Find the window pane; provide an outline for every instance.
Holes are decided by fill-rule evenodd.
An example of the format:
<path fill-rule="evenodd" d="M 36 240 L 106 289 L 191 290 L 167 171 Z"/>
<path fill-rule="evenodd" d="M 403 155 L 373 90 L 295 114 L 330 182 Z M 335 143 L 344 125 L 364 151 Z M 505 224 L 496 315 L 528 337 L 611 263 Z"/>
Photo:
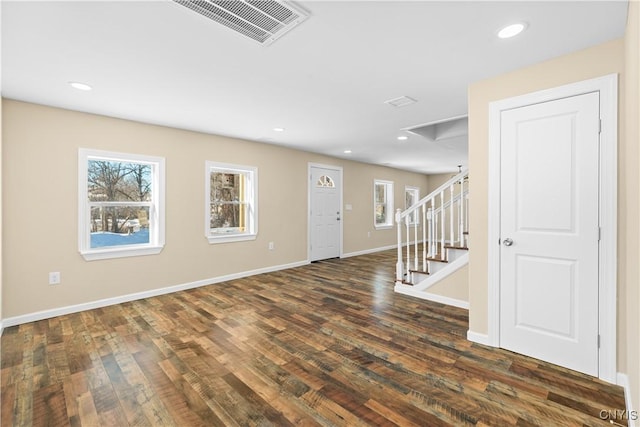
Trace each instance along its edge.
<path fill-rule="evenodd" d="M 244 195 L 244 187 L 245 175 L 238 173 L 232 173 L 212 172 L 210 175 L 211 182 L 210 189 L 211 192 L 210 196 L 212 202 L 217 201 L 226 202 L 239 201 L 243 201 Z"/>
<path fill-rule="evenodd" d="M 375 197 L 376 203 L 385 203 L 385 194 L 386 186 L 383 184 L 376 184 L 375 187 Z"/>
<path fill-rule="evenodd" d="M 376 204 L 376 224 L 385 224 L 387 215 L 386 214 L 386 205 L 384 204 Z"/>
<path fill-rule="evenodd" d="M 139 244 L 147 244 L 150 242 L 149 231 L 149 207 L 133 206 L 100 206 L 91 208 L 90 237 L 90 247 L 93 248 Z"/>
<path fill-rule="evenodd" d="M 151 192 L 152 186 L 152 168 L 149 164 L 100 160 L 88 160 L 88 173 L 87 177 L 88 193 L 88 197 L 90 201 L 104 202 L 113 201 L 151 201 L 152 196 Z"/>
<path fill-rule="evenodd" d="M 246 227 L 246 213 L 248 208 L 246 203 L 211 203 L 210 227 L 213 233 L 214 232 L 220 231 L 225 232 L 235 231 L 236 232 L 244 232 Z M 214 230 L 216 229 L 225 229 L 223 230 Z"/>
<path fill-rule="evenodd" d="M 322 175 L 318 180 L 316 184 L 317 187 L 328 187 L 332 188 L 336 186 L 332 178 L 328 176 L 324 175 Z"/>

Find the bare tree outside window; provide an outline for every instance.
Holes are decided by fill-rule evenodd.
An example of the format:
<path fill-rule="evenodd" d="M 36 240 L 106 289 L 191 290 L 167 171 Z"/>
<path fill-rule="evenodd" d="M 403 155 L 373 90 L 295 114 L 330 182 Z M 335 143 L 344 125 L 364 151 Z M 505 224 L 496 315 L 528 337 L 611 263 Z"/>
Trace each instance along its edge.
<path fill-rule="evenodd" d="M 150 164 L 111 161 L 107 160 L 89 160 L 87 172 L 87 192 L 91 208 L 91 233 L 108 232 L 122 234 L 129 234 L 137 232 L 149 226 L 149 204 L 151 200 L 152 176 L 152 169 Z"/>

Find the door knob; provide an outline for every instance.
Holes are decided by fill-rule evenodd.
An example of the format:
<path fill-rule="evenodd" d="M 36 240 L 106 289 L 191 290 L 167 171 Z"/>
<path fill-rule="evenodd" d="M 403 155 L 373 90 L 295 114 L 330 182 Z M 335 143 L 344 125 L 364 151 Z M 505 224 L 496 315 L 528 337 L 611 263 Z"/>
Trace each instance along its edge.
<path fill-rule="evenodd" d="M 506 246 L 512 246 L 514 242 L 513 241 L 512 239 L 508 238 L 507 238 L 503 240 L 503 244 Z"/>

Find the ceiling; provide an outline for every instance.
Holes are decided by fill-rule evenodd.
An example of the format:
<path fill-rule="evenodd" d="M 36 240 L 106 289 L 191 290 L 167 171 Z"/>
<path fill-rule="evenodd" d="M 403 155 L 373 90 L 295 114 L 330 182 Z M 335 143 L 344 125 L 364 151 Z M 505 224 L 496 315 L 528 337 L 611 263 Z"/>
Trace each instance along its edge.
<path fill-rule="evenodd" d="M 311 14 L 308 19 L 269 46 L 263 46 L 170 0 L 132 2 L 128 1 L 2 1 L 2 96 L 52 106 L 279 145 L 422 173 L 443 173 L 457 170 L 457 164 L 467 165 L 467 136 L 461 135 L 439 138 L 405 132 L 407 128 L 467 115 L 467 88 L 470 83 L 623 36 L 626 25 L 627 1 L 500 1 L 496 2 L 474 1 L 306 1 L 296 3 Z M 528 30 L 511 39 L 498 39 L 495 32 L 514 21 L 526 21 Z M 402 108 L 383 102 L 405 95 L 418 101 Z M 69 87 L 70 80 L 90 84 L 94 89 L 86 93 Z M 401 135 L 409 136 L 404 142 L 396 138 Z"/>

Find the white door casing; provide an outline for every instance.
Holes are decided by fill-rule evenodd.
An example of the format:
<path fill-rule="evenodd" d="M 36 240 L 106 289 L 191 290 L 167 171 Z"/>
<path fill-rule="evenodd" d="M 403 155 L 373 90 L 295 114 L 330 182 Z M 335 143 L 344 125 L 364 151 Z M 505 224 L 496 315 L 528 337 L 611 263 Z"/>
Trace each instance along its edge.
<path fill-rule="evenodd" d="M 598 376 L 598 184 L 599 92 L 592 93 L 501 111 L 501 180 L 500 315 L 500 347 L 592 375 Z"/>
<path fill-rule="evenodd" d="M 597 310 L 590 315 L 598 320 L 599 345 L 597 377 L 616 384 L 616 332 L 616 291 L 617 195 L 617 74 L 610 75 L 494 102 L 489 105 L 489 200 L 488 223 L 488 301 L 487 312 L 488 328 L 486 337 L 476 331 L 469 331 L 468 339 L 497 347 L 502 346 L 501 318 L 503 314 L 501 304 L 502 275 L 501 256 L 503 251 L 501 207 L 502 189 L 501 163 L 502 159 L 501 140 L 503 113 L 519 108 L 596 92 L 599 98 L 600 132 L 598 158 L 598 193 L 597 210 L 598 214 L 600 239 L 597 251 L 597 264 L 595 270 L 598 278 L 597 291 Z M 572 275 L 575 267 L 569 267 L 567 260 L 549 264 L 549 269 L 560 275 Z M 527 272 L 526 267 L 539 267 L 539 259 L 523 256 L 521 275 Z M 534 268 L 528 279 L 530 283 L 540 282 L 541 272 Z M 515 242 L 510 248 L 516 249 L 520 237 L 511 239 Z M 549 169 L 553 166 L 546 160 Z M 547 205 L 552 209 L 550 200 Z M 532 287 L 539 294 L 543 293 Z"/>
<path fill-rule="evenodd" d="M 342 253 L 342 168 L 328 165 L 309 164 L 309 260 L 314 261 L 331 258 L 340 257 Z"/>

